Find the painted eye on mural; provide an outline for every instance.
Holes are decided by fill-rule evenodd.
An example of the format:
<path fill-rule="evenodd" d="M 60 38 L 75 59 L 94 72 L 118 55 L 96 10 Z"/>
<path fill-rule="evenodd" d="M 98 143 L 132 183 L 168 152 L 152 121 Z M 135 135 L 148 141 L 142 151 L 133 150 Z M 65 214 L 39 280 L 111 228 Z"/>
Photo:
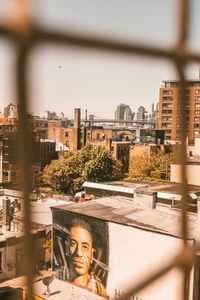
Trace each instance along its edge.
<path fill-rule="evenodd" d="M 77 243 L 75 241 L 71 240 L 70 243 L 70 247 L 76 247 Z"/>
<path fill-rule="evenodd" d="M 86 245 L 83 245 L 82 248 L 85 252 L 86 251 L 90 248 Z"/>

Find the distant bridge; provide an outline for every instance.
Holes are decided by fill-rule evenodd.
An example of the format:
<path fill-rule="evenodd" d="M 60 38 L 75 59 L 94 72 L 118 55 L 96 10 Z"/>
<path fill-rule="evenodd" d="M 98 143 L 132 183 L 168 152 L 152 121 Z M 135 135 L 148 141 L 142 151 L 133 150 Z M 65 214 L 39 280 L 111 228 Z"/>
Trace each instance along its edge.
<path fill-rule="evenodd" d="M 113 119 L 96 119 L 92 120 L 86 119 L 88 120 L 83 119 L 82 118 L 81 123 L 87 123 L 85 124 L 90 123 L 114 123 L 131 124 L 139 124 L 143 125 L 146 124 L 153 125 L 157 125 L 157 122 L 156 121 L 140 120 L 129 120 Z M 71 120 L 72 124 L 74 120 Z"/>

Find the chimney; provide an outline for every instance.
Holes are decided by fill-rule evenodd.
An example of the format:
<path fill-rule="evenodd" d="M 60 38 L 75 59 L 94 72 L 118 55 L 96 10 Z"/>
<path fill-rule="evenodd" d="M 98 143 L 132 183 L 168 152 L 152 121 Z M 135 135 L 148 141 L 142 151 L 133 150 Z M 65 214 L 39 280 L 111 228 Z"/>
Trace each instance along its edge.
<path fill-rule="evenodd" d="M 73 151 L 76 151 L 81 149 L 81 136 L 80 119 L 81 114 L 80 112 L 80 108 L 75 108 L 74 111 L 74 136 L 73 140 L 74 138 L 73 145 Z"/>
<path fill-rule="evenodd" d="M 136 188 L 134 194 L 134 202 L 137 203 L 142 206 L 147 208 L 156 209 L 157 197 L 157 192 L 146 191 L 144 188 Z"/>
<path fill-rule="evenodd" d="M 112 151 L 111 150 L 112 139 L 106 138 L 105 141 L 105 147 L 108 151 Z"/>
<path fill-rule="evenodd" d="M 3 199 L 3 204 L 2 221 L 2 229 L 3 231 L 7 231 L 10 230 L 11 214 L 10 204 L 10 200 L 7 196 L 6 199 Z"/>

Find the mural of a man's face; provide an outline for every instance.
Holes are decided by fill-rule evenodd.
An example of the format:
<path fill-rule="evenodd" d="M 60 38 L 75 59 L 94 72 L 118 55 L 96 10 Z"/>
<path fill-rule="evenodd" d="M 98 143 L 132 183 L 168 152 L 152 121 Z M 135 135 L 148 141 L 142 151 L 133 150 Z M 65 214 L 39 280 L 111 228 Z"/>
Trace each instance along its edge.
<path fill-rule="evenodd" d="M 70 239 L 69 250 L 71 258 L 71 264 L 73 267 L 74 272 L 79 276 L 84 275 L 88 275 L 88 272 L 93 259 L 93 253 L 94 249 L 92 247 L 92 237 L 90 233 L 87 229 L 77 226 L 75 226 L 70 228 Z"/>

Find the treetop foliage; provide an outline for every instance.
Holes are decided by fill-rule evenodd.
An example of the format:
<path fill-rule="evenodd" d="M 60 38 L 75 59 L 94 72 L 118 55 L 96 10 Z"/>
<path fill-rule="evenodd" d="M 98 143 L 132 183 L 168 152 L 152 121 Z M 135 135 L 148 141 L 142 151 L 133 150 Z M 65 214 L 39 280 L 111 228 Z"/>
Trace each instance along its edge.
<path fill-rule="evenodd" d="M 59 192 L 68 193 L 73 193 L 76 189 L 80 188 L 84 181 L 88 180 L 93 182 L 106 181 L 122 178 L 122 165 L 120 161 L 113 157 L 111 153 L 104 147 L 100 146 L 95 146 L 88 144 L 82 149 L 75 153 L 70 152 L 66 153 L 63 160 L 55 160 L 51 162 L 51 164 L 45 167 L 43 173 L 43 182 L 54 190 Z"/>
<path fill-rule="evenodd" d="M 133 156 L 130 161 L 129 170 L 129 177 L 133 178 L 140 177 L 138 178 L 150 177 L 152 171 L 161 171 L 166 170 L 166 167 L 175 162 L 175 156 L 171 149 L 165 148 L 160 150 L 156 153 L 151 153 L 151 155 L 150 156 L 148 152 L 145 152 L 140 155 Z"/>

